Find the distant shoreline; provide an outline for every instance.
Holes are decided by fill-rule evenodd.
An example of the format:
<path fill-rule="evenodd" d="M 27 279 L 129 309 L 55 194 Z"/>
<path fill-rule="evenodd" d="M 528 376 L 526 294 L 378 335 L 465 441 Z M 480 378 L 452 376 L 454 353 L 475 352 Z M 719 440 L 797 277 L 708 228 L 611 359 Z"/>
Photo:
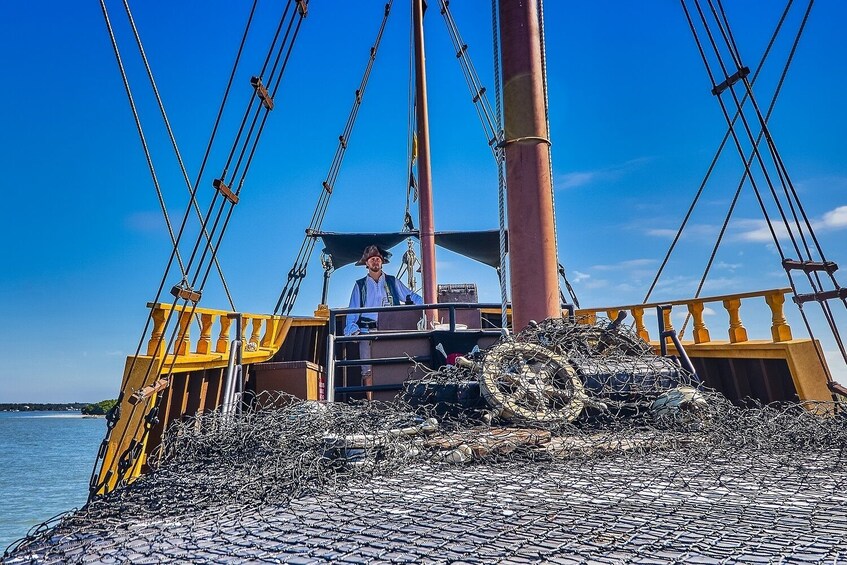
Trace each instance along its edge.
<path fill-rule="evenodd" d="M 83 407 L 88 406 L 90 403 L 0 403 L 0 412 L 23 412 L 46 411 L 60 412 L 81 411 Z"/>

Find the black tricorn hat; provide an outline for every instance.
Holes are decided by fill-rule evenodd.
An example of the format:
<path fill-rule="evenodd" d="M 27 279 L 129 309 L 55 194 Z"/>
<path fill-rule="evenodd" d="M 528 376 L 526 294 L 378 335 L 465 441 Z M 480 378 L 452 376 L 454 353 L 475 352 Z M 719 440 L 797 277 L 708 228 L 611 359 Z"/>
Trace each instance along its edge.
<path fill-rule="evenodd" d="M 357 266 L 362 266 L 366 265 L 368 259 L 372 257 L 379 256 L 381 257 L 384 264 L 389 263 L 391 253 L 375 245 L 369 245 L 364 249 L 362 257 L 354 264 Z"/>

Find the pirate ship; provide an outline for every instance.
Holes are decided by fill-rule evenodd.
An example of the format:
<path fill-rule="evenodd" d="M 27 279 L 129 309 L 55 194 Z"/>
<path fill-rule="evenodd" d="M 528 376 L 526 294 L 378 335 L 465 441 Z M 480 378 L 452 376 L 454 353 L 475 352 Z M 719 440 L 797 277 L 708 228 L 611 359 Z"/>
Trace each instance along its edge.
<path fill-rule="evenodd" d="M 423 25 L 424 2 L 414 1 L 415 131 L 410 152 L 410 189 L 420 193 L 417 229 L 407 207 L 404 231 L 393 233 L 334 233 L 323 231 L 323 221 L 380 46 L 393 3 L 386 4 L 365 71 L 306 234 L 272 314 L 257 314 L 210 308 L 202 300 L 204 285 L 217 265 L 216 252 L 235 209 L 262 130 L 275 107 L 283 73 L 301 28 L 307 25 L 308 2 L 287 2 L 261 71 L 251 79 L 252 94 L 220 175 L 199 172 L 181 227 L 171 233 L 174 246 L 169 267 L 150 310 L 138 352 L 127 359 L 117 408 L 111 414 L 91 482 L 91 496 L 107 493 L 141 475 L 166 430 L 176 422 L 206 411 L 239 412 L 248 394 L 282 390 L 310 400 L 338 401 L 361 393 L 392 397 L 420 365 L 437 366 L 445 353 L 489 347 L 502 336 L 504 327 L 519 330 L 534 320 L 562 317 L 565 294 L 560 289 L 553 210 L 544 67 L 543 17 L 540 3 L 502 2 L 494 14 L 498 25 L 497 79 L 503 109 L 491 107 L 446 2 L 436 5 L 444 17 L 501 177 L 500 229 L 477 232 L 438 232 L 432 215 L 427 94 Z M 835 276 L 838 265 L 824 257 L 767 127 L 767 118 L 752 94 L 750 69 L 741 63 L 730 39 L 718 47 L 714 30 L 730 33 L 724 14 L 699 14 L 693 7 L 685 10 L 698 45 L 712 40 L 715 53 L 701 52 L 729 128 L 724 141 L 735 145 L 745 160 L 745 175 L 753 185 L 789 277 L 790 287 L 715 296 L 697 296 L 691 299 L 570 309 L 589 325 L 603 314 L 613 321 L 627 314 L 637 334 L 664 354 L 686 355 L 703 382 L 735 401 L 826 401 L 845 391 L 831 376 L 819 344 L 812 338 L 796 338 L 783 310 L 788 295 L 798 306 L 819 303 L 843 354 L 832 306 L 847 299 Z M 406 269 L 413 279 L 417 265 L 412 240 L 418 240 L 424 307 L 406 306 L 383 312 L 383 320 L 404 320 L 370 335 L 342 336 L 340 320 L 352 311 L 325 305 L 331 272 L 352 262 L 368 243 L 390 248 L 407 240 Z M 438 287 L 435 269 L 435 246 L 442 246 L 494 267 L 501 285 L 501 302 L 478 304 L 472 284 Z M 291 315 L 311 258 L 320 241 L 325 282 L 322 303 L 311 317 Z M 749 340 L 740 314 L 759 307 L 769 314 L 771 340 Z M 184 225 L 196 213 L 202 226 L 187 261 L 179 254 Z M 726 340 L 711 337 L 722 330 L 705 327 L 704 310 L 723 307 L 727 317 Z M 671 315 L 674 309 L 690 315 L 693 329 L 690 342 L 676 339 Z M 215 194 L 205 214 L 196 203 L 197 187 L 213 185 Z M 374 359 L 359 360 L 350 345 L 363 340 L 373 341 Z M 375 366 L 374 385 L 363 387 L 356 373 L 364 361 Z M 644 319 L 651 310 L 658 311 L 659 333 L 652 333 Z M 778 224 L 781 219 L 792 243 L 786 247 Z M 779 213 L 772 223 L 768 212 L 775 206 Z M 166 280 L 180 271 L 176 285 Z"/>
<path fill-rule="evenodd" d="M 285 6 L 221 174 L 194 183 L 183 223 L 196 214 L 201 225 L 191 254 L 181 253 L 182 226 L 172 232 L 171 264 L 150 310 L 137 353 L 127 359 L 118 406 L 110 413 L 90 485 L 89 506 L 19 545 L 8 561 L 76 561 L 96 556 L 124 560 L 325 560 L 442 561 L 648 559 L 676 562 L 694 559 L 723 560 L 799 555 L 830 562 L 843 555 L 843 418 L 833 396 L 845 392 L 831 377 L 817 340 L 796 337 L 783 311 L 787 295 L 799 306 L 818 302 L 839 344 L 832 306 L 847 298 L 834 277 L 838 267 L 820 252 L 750 87 L 755 76 L 738 59 L 720 1 L 682 3 L 698 46 L 724 34 L 728 58 L 701 50 L 728 127 L 726 141 L 738 145 L 757 196 L 773 195 L 796 254 L 781 257 L 791 287 L 679 300 L 632 304 L 587 308 L 569 305 L 560 286 L 553 213 L 544 72 L 544 30 L 542 2 L 502 0 L 495 4 L 498 90 L 502 90 L 502 108 L 489 106 L 446 1 L 439 2 L 502 181 L 500 229 L 475 232 L 438 232 L 432 219 L 422 0 L 413 0 L 416 135 L 410 143 L 410 192 L 420 191 L 418 227 L 408 213 L 403 232 L 342 234 L 324 231 L 323 221 L 394 3 L 386 3 L 365 71 L 308 229 L 272 314 L 256 314 L 205 307 L 204 292 L 224 230 L 237 206 L 258 138 L 277 103 L 281 77 L 301 28 L 308 25 L 309 2 L 290 0 Z M 416 277 L 414 241 L 419 241 L 424 304 L 377 309 L 382 328 L 356 336 L 342 336 L 343 317 L 364 309 L 329 308 L 327 288 L 333 271 L 355 261 L 367 244 L 390 248 L 406 241 L 405 268 Z M 500 303 L 478 303 L 473 284 L 438 286 L 434 266 L 435 246 L 453 250 L 494 268 L 502 287 Z M 695 418 L 668 409 L 688 392 L 646 396 L 650 409 L 627 424 L 608 416 L 608 404 L 667 388 L 698 381 L 723 394 L 709 398 L 683 397 Z M 320 241 L 324 271 L 323 300 L 312 316 L 291 315 L 313 252 Z M 350 406 L 342 401 L 366 394 L 388 399 L 402 390 L 421 404 L 449 389 L 454 398 L 423 414 L 379 403 Z M 762 307 L 770 321 L 770 340 L 749 339 L 740 313 Z M 713 338 L 704 314 L 709 306 L 726 309 L 726 340 Z M 480 413 L 459 398 L 472 382 L 487 390 Z M 680 339 L 673 327 L 673 309 L 691 315 L 691 339 Z M 801 402 L 795 406 L 747 411 L 737 406 L 749 400 Z M 205 215 L 194 198 L 202 185 L 212 185 L 215 195 Z M 374 384 L 365 387 L 358 377 L 361 364 L 374 366 Z M 372 359 L 358 359 L 356 342 L 371 340 Z M 757 128 L 766 142 L 769 162 L 757 148 Z M 783 233 L 772 227 L 775 245 L 782 253 Z M 647 326 L 651 309 L 656 311 L 657 333 Z M 433 373 L 453 353 L 466 353 Z M 754 118 L 742 114 L 746 95 Z M 784 183 L 784 200 L 772 186 Z M 574 427 L 578 415 L 595 413 Z M 619 331 L 631 319 L 632 333 Z M 666 359 L 678 355 L 685 367 Z M 710 416 L 698 414 L 709 403 Z"/>

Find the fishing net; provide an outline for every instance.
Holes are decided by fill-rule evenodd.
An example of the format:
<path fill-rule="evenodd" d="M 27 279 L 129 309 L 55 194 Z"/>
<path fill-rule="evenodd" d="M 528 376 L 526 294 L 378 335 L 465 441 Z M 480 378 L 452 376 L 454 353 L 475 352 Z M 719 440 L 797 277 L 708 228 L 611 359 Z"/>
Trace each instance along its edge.
<path fill-rule="evenodd" d="M 557 320 L 543 322 L 485 351 L 475 352 L 407 384 L 396 401 L 323 404 L 280 395 L 261 395 L 238 417 L 212 412 L 174 423 L 148 461 L 152 471 L 134 482 L 44 526 L 10 549 L 6 562 L 219 562 L 224 561 L 313 562 L 614 563 L 839 562 L 847 560 L 847 420 L 836 404 L 735 406 L 717 393 L 699 387 L 696 377 L 671 359 L 657 358 L 636 336 L 603 320 L 588 325 Z"/>

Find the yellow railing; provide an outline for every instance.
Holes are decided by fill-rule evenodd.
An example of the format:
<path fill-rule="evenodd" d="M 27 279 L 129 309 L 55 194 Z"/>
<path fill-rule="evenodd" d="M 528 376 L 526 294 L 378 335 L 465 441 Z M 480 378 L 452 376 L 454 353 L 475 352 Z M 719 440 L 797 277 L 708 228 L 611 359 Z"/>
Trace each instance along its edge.
<path fill-rule="evenodd" d="M 741 317 L 742 299 L 746 304 L 757 298 L 762 299 L 771 311 L 771 336 L 774 344 L 793 340 L 791 329 L 786 320 L 783 308 L 786 294 L 790 292 L 791 288 L 779 288 L 745 293 L 697 298 L 692 299 L 577 310 L 576 315 L 582 321 L 593 324 L 598 314 L 602 314 L 614 320 L 621 309 L 629 313 L 634 321 L 637 333 L 646 341 L 650 341 L 650 335 L 644 324 L 644 311 L 661 306 L 685 306 L 693 324 L 693 340 L 695 344 L 706 344 L 713 340 L 704 320 L 705 305 L 720 303 L 727 312 L 729 322 L 727 330 L 729 343 L 739 343 L 748 341 L 747 331 L 743 324 Z M 663 313 L 665 329 L 673 329 L 671 318 L 672 308 L 667 308 Z"/>
<path fill-rule="evenodd" d="M 225 366 L 227 361 L 231 342 L 235 336 L 234 319 L 229 317 L 228 311 L 205 308 L 156 303 L 147 303 L 152 310 L 153 327 L 149 337 L 146 353 L 149 357 L 164 357 L 161 373 L 180 372 Z M 292 322 L 292 318 L 262 314 L 243 313 L 241 317 L 242 343 L 242 355 L 245 363 L 258 362 L 270 359 L 279 348 Z M 174 323 L 178 328 L 169 352 L 165 351 L 174 329 Z M 168 318 L 172 319 L 165 335 Z M 199 336 L 196 340 L 192 340 L 193 335 Z"/>

